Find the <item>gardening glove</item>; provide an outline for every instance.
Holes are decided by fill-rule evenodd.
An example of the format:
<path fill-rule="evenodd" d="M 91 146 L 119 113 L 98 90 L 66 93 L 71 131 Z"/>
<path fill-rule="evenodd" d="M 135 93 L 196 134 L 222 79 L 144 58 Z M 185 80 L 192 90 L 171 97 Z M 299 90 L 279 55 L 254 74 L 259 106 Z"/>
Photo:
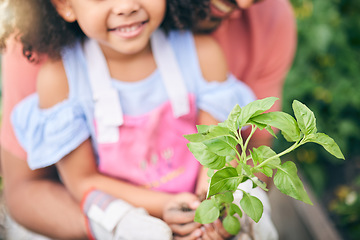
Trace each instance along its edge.
<path fill-rule="evenodd" d="M 235 239 L 242 239 L 265 240 L 277 240 L 279 237 L 276 229 L 272 221 L 271 216 L 271 208 L 269 200 L 267 195 L 265 191 L 258 187 L 252 188 L 253 184 L 251 180 L 248 180 L 240 184 L 238 188 L 243 190 L 251 195 L 256 197 L 262 202 L 263 206 L 263 213 L 261 218 L 258 223 L 256 223 L 244 213 L 243 216 L 240 220 L 241 225 L 241 229 L 242 229 Z M 240 204 L 240 200 L 242 199 L 243 193 L 241 190 L 237 190 L 234 194 L 234 203 L 238 205 Z"/>
<path fill-rule="evenodd" d="M 145 209 L 141 208 L 136 208 L 124 201 L 113 197 L 110 195 L 98 190 L 91 190 L 84 198 L 82 207 L 86 217 L 88 228 L 89 239 L 108 240 L 141 240 L 145 239 L 154 240 L 168 240 L 172 239 L 172 232 L 166 223 L 159 219 L 149 215 Z"/>

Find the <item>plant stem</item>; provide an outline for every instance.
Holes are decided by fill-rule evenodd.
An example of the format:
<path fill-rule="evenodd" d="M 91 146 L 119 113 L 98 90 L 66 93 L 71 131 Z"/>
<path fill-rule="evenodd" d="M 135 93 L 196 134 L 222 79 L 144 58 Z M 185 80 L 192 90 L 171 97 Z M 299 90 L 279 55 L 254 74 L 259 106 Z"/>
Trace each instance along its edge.
<path fill-rule="evenodd" d="M 235 133 L 237 137 L 236 141 L 237 141 L 241 149 L 241 156 L 239 152 L 240 151 L 236 151 L 239 158 L 239 161 L 244 162 L 242 161 L 246 158 L 246 154 L 244 157 L 244 144 L 243 139 L 241 135 L 241 132 L 240 134 L 237 130 L 236 133 Z"/>
<path fill-rule="evenodd" d="M 238 157 L 239 158 L 235 160 L 239 163 L 240 163 L 242 159 L 242 157 L 237 149 L 235 149 L 235 151 Z"/>
<path fill-rule="evenodd" d="M 252 128 L 250 133 L 246 140 L 245 144 L 244 145 L 244 149 L 246 155 L 246 150 L 248 146 L 249 142 L 251 138 L 255 132 L 257 128 L 255 125 L 251 124 L 251 128 Z"/>
<path fill-rule="evenodd" d="M 264 160 L 263 162 L 256 166 L 256 168 L 259 168 L 265 165 L 272 160 L 276 158 L 278 158 L 294 150 L 298 147 L 302 145 L 303 144 L 303 140 L 304 138 L 294 143 L 292 146 L 280 153 L 268 158 L 269 159 Z"/>

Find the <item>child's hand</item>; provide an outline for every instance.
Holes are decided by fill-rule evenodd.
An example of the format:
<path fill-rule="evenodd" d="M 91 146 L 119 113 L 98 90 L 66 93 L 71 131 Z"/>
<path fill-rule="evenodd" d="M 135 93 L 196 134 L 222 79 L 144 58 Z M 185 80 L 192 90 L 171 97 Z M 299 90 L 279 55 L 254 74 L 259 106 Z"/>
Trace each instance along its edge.
<path fill-rule="evenodd" d="M 174 196 L 171 201 L 168 202 L 164 208 L 163 213 L 163 219 L 170 227 L 174 235 L 174 240 L 194 240 L 198 239 L 207 240 L 224 240 L 233 237 L 224 229 L 220 220 L 216 220 L 215 222 L 211 224 L 201 225 L 200 223 L 194 222 L 195 210 L 200 205 L 199 197 L 193 194 L 189 193 L 182 193 Z"/>
<path fill-rule="evenodd" d="M 194 222 L 195 210 L 199 206 L 200 202 L 197 196 L 193 194 L 189 193 L 181 193 L 174 196 L 165 206 L 163 212 L 163 219 L 170 227 L 174 235 L 174 239 L 190 240 L 194 239 L 198 239 L 202 234 L 201 228 L 201 223 Z"/>
<path fill-rule="evenodd" d="M 201 227 L 201 228 L 203 232 L 202 236 L 202 240 L 225 240 L 230 238 L 234 236 L 230 234 L 224 229 L 224 228 L 221 221 L 219 219 L 214 222 L 210 224 L 206 224 Z"/>

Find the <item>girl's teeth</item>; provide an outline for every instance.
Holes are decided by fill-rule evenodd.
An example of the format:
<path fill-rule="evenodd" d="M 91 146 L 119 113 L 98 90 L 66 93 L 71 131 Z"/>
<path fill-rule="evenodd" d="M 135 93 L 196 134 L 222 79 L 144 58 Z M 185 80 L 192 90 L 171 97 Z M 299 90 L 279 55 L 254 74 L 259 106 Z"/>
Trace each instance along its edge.
<path fill-rule="evenodd" d="M 139 26 L 140 25 L 137 25 L 135 26 L 123 28 L 120 28 L 120 31 L 123 32 L 131 32 L 136 30 Z"/>

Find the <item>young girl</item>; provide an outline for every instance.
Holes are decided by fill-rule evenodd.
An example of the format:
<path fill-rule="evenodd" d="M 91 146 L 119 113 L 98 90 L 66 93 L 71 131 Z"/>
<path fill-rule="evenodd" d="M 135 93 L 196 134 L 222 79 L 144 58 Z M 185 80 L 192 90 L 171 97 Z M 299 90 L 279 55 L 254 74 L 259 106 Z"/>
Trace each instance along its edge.
<path fill-rule="evenodd" d="M 83 208 L 90 221 L 90 234 L 99 239 L 168 239 L 172 237 L 167 225 L 160 222 L 164 206 L 180 199 L 195 197 L 192 193 L 198 193 L 205 189 L 203 173 L 197 162 L 188 150 L 183 135 L 194 132 L 196 124 L 214 124 L 219 120 L 223 121 L 235 104 L 244 105 L 253 100 L 254 96 L 249 88 L 227 73 L 224 57 L 215 42 L 205 36 L 193 36 L 188 31 L 168 31 L 174 29 L 190 28 L 198 16 L 207 11 L 200 11 L 207 1 L 194 1 L 98 0 L 67 0 L 19 1 L 11 0 L 8 6 L 15 16 L 15 25 L 20 32 L 25 54 L 30 60 L 36 59 L 36 54 L 46 53 L 49 57 L 42 66 L 38 76 L 37 94 L 29 97 L 18 106 L 13 115 L 13 121 L 19 140 L 27 151 L 29 166 L 33 169 L 56 165 L 63 181 L 76 200 L 82 201 Z M 145 208 L 155 219 L 142 210 L 133 206 Z"/>

